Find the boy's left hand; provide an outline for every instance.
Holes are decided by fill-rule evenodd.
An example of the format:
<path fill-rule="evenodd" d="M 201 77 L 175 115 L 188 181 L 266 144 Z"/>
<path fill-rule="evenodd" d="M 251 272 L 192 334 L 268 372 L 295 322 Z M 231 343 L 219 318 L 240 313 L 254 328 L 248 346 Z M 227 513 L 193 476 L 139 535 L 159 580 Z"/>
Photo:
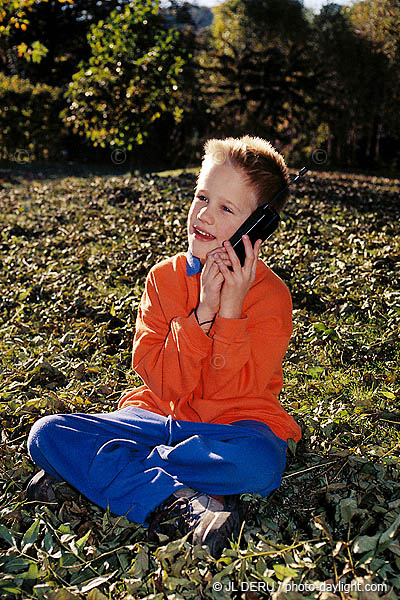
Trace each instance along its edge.
<path fill-rule="evenodd" d="M 228 240 L 223 243 L 228 255 L 233 269 L 232 272 L 221 258 L 215 257 L 215 261 L 224 277 L 224 283 L 222 284 L 219 316 L 227 318 L 240 318 L 242 310 L 243 303 L 247 293 L 255 279 L 258 259 L 258 255 L 262 240 L 258 239 L 255 243 L 253 249 L 250 239 L 246 236 L 242 236 L 243 243 L 245 248 L 246 258 L 242 268 L 240 261 Z"/>

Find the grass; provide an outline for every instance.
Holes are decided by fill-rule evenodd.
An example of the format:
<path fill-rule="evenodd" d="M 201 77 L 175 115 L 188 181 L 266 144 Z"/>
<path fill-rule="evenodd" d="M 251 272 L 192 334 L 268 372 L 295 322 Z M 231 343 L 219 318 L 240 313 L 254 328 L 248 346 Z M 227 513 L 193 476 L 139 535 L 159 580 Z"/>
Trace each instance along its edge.
<path fill-rule="evenodd" d="M 156 600 L 188 598 L 257 598 L 275 589 L 275 598 L 357 598 L 397 597 L 400 591 L 400 548 L 397 534 L 400 526 L 399 263 L 399 180 L 339 173 L 310 173 L 296 188 L 277 232 L 262 248 L 262 257 L 287 284 L 293 297 L 294 331 L 284 363 L 284 386 L 280 401 L 301 425 L 304 436 L 298 445 L 291 444 L 283 485 L 266 499 L 250 494 L 242 495 L 247 517 L 239 539 L 232 542 L 216 562 L 204 548 L 194 548 L 184 539 L 149 541 L 145 528 L 99 509 L 84 498 L 67 498 L 61 506 L 37 506 L 25 499 L 24 486 L 36 469 L 27 456 L 26 439 L 31 426 L 42 415 L 60 412 L 104 412 L 115 410 L 120 393 L 142 382 L 130 369 L 131 347 L 137 308 L 148 269 L 163 258 L 186 249 L 186 216 L 196 178 L 196 169 L 137 176 L 81 172 L 74 178 L 70 170 L 65 176 L 24 172 L 0 173 L 1 247 L 0 350 L 0 390 L 2 437 L 0 452 L 0 597 L 56 599 L 85 598 L 89 600 L 147 598 Z"/>

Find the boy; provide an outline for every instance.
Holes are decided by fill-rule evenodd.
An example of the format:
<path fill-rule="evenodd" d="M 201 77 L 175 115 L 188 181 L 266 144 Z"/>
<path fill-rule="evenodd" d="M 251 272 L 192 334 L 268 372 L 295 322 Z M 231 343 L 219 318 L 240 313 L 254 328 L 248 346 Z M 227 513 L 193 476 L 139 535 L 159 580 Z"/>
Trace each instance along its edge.
<path fill-rule="evenodd" d="M 286 286 L 258 257 L 261 239 L 253 245 L 245 238 L 246 259 L 243 268 L 228 240 L 258 205 L 268 201 L 289 182 L 288 171 L 282 156 L 265 140 L 244 135 L 241 139 L 209 140 L 205 146 L 205 153 L 187 223 L 189 249 L 155 265 L 149 272 L 138 312 L 131 364 L 145 384 L 129 391 L 120 399 L 118 411 L 108 414 L 79 414 L 53 415 L 41 418 L 32 429 L 27 443 L 31 457 L 43 469 L 28 484 L 28 498 L 40 500 L 54 498 L 53 482 L 63 479 L 99 505 L 134 521 L 155 526 L 164 518 L 183 526 L 183 533 L 191 532 L 192 543 L 207 544 L 213 556 L 218 556 L 230 535 L 238 533 L 239 525 L 237 498 L 240 493 L 253 492 L 265 496 L 280 485 L 286 457 L 287 438 L 300 439 L 300 428 L 279 404 L 278 398 L 282 385 L 282 362 L 292 330 L 290 294 Z M 279 212 L 288 198 L 289 193 L 280 196 L 275 208 Z"/>

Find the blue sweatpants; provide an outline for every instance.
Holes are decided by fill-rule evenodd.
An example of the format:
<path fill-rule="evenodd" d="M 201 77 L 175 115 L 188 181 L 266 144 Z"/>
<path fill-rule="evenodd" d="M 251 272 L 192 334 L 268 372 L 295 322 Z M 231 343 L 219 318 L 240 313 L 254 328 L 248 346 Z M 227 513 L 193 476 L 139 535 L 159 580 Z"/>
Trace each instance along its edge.
<path fill-rule="evenodd" d="M 238 421 L 229 425 L 174 420 L 139 408 L 130 406 L 109 414 L 63 414 L 46 416 L 37 421 L 32 428 L 28 440 L 28 449 L 32 460 L 49 474 L 70 484 L 93 502 L 115 514 L 126 516 L 129 520 L 144 524 L 149 513 L 178 488 L 187 487 L 210 494 L 225 495 L 253 492 L 265 496 L 280 485 L 286 461 L 286 442 L 276 436 L 267 425 L 254 420 Z"/>

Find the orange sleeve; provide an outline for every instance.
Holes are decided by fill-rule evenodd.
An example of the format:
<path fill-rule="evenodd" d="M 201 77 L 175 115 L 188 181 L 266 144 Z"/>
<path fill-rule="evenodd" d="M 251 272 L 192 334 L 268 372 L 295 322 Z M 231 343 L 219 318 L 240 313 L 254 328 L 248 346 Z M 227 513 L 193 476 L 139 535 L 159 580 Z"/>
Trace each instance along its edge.
<path fill-rule="evenodd" d="M 212 339 L 206 335 L 197 322 L 193 310 L 188 315 L 183 295 L 179 293 L 179 289 L 170 289 L 169 293 L 176 304 L 174 310 L 177 315 L 168 322 L 161 305 L 153 272 L 151 270 L 146 279 L 145 289 L 138 310 L 132 357 L 132 367 L 140 376 L 149 388 L 161 399 L 165 401 L 175 400 L 192 392 L 197 385 L 201 375 L 201 360 L 209 354 L 212 343 Z"/>
<path fill-rule="evenodd" d="M 264 294 L 253 304 L 247 308 L 243 318 L 237 319 L 222 318 L 217 316 L 214 325 L 213 343 L 210 360 L 204 362 L 203 371 L 204 397 L 222 399 L 233 395 L 241 398 L 263 396 L 275 373 L 281 372 L 283 359 L 286 352 L 292 331 L 292 303 L 289 289 L 280 287 L 276 296 L 271 298 L 271 289 L 266 298 Z"/>

